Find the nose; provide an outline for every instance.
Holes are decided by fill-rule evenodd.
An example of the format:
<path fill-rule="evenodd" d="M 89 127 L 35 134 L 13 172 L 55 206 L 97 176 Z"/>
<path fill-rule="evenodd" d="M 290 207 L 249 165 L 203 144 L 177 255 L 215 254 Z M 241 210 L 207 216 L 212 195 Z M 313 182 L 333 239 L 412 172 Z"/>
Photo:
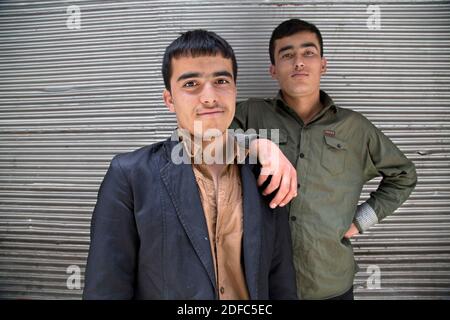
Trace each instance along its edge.
<path fill-rule="evenodd" d="M 304 68 L 305 66 L 304 62 L 303 61 L 303 57 L 300 55 L 299 54 L 295 60 L 295 70 L 300 70 Z"/>
<path fill-rule="evenodd" d="M 200 100 L 200 102 L 204 105 L 209 107 L 213 107 L 216 106 L 217 102 L 217 95 L 215 89 L 211 84 L 207 83 L 208 84 L 205 84 L 201 93 Z"/>

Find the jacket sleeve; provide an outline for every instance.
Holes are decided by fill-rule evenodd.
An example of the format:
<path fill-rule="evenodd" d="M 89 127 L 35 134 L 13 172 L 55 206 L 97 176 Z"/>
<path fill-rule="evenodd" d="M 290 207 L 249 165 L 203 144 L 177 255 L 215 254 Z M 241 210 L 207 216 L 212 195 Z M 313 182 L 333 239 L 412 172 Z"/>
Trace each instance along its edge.
<path fill-rule="evenodd" d="M 269 298 L 272 300 L 297 300 L 296 274 L 293 262 L 291 237 L 287 209 L 278 207 L 275 211 L 276 227 L 276 237 L 274 253 L 272 260 L 271 268 L 269 276 Z"/>
<path fill-rule="evenodd" d="M 366 175 L 368 179 L 381 175 L 382 179 L 376 191 L 371 193 L 369 199 L 360 208 L 361 213 L 365 212 L 366 219 L 358 219 L 362 222 L 367 221 L 378 222 L 393 212 L 409 197 L 417 182 L 417 177 L 414 164 L 401 152 L 395 144 L 378 129 L 370 123 L 370 131 L 368 144 L 369 160 L 370 168 L 366 168 Z M 376 216 L 373 220 L 369 218 L 371 209 Z M 359 229 L 367 229 L 368 226 L 360 226 Z M 362 213 L 361 217 L 365 216 Z"/>
<path fill-rule="evenodd" d="M 116 156 L 112 161 L 99 190 L 97 202 L 93 214 L 91 224 L 91 240 L 85 276 L 85 283 L 83 295 L 83 299 L 132 299 L 134 294 L 135 274 L 138 240 L 133 211 L 133 199 L 130 187 L 119 163 L 119 156 Z"/>

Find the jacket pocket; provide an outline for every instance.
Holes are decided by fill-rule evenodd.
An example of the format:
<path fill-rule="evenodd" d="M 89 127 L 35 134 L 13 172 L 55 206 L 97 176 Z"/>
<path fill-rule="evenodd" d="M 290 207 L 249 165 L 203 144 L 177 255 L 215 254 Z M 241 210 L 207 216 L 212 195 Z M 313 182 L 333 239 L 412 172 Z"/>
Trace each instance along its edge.
<path fill-rule="evenodd" d="M 346 149 L 346 143 L 343 141 L 333 137 L 324 136 L 324 143 L 322 149 L 321 161 L 321 165 L 332 175 L 338 175 L 342 173 L 345 169 L 345 160 L 347 152 Z"/>

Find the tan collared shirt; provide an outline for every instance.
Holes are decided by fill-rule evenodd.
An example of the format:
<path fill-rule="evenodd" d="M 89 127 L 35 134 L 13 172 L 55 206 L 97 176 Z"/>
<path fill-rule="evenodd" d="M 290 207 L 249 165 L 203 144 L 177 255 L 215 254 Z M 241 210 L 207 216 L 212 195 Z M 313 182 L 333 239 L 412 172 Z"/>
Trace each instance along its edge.
<path fill-rule="evenodd" d="M 243 216 L 243 208 L 241 180 L 238 165 L 229 161 L 236 159 L 243 150 L 233 143 L 233 151 L 227 158 L 227 164 L 220 174 L 217 183 L 217 189 L 213 178 L 207 168 L 207 164 L 192 164 L 193 170 L 198 187 L 207 225 L 216 277 L 218 294 L 219 299 L 223 300 L 238 299 L 244 300 L 249 299 L 242 260 Z M 202 150 L 185 135 L 180 135 L 183 139 L 183 144 L 192 158 Z M 227 141 L 232 141 L 231 137 L 227 137 Z"/>

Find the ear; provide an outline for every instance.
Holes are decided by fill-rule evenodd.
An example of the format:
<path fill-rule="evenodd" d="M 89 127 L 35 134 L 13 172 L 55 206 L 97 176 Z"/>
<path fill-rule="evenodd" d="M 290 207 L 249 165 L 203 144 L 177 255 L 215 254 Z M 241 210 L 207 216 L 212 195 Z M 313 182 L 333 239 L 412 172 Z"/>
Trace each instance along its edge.
<path fill-rule="evenodd" d="M 170 112 L 175 112 L 175 108 L 172 96 L 169 90 L 165 89 L 164 88 L 163 95 L 163 99 L 165 104 L 168 108 Z"/>
<path fill-rule="evenodd" d="M 273 79 L 277 80 L 278 79 L 275 66 L 272 64 L 271 63 L 269 70 L 270 73 L 272 78 Z"/>
<path fill-rule="evenodd" d="M 324 56 L 321 60 L 322 60 L 321 72 L 321 76 L 322 75 L 326 74 L 327 68 L 327 60 Z"/>

